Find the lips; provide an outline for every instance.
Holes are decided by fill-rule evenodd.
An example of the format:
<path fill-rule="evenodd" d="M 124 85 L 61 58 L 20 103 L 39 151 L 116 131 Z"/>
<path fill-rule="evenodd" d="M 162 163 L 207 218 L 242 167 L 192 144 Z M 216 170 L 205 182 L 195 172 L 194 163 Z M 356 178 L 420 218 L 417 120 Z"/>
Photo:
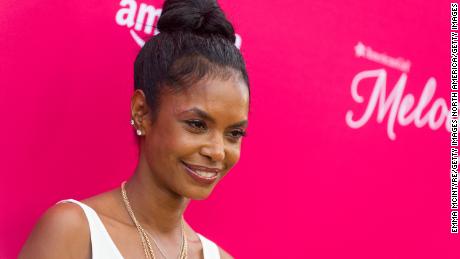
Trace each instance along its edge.
<path fill-rule="evenodd" d="M 209 184 L 213 183 L 218 177 L 220 170 L 221 169 L 215 168 L 211 168 L 200 166 L 189 164 L 182 161 L 181 161 L 184 166 L 185 170 L 192 178 L 200 183 Z"/>

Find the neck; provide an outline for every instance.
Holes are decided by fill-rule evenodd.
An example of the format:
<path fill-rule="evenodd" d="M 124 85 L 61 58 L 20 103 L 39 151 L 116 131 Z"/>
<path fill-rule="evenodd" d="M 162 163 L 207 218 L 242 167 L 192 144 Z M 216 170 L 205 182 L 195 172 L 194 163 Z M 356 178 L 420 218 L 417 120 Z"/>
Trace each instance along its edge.
<path fill-rule="evenodd" d="M 176 232 L 180 229 L 183 214 L 190 200 L 175 193 L 168 189 L 164 185 L 160 183 L 154 174 L 150 169 L 141 151 L 139 162 L 134 174 L 125 185 L 126 192 L 133 211 L 137 219 L 143 228 L 154 230 L 155 232 L 165 234 Z"/>

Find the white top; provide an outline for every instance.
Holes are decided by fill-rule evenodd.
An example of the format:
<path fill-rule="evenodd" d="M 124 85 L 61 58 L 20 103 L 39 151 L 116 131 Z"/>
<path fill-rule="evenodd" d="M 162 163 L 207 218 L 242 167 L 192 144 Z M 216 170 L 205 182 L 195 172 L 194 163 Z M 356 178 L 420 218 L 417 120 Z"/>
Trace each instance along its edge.
<path fill-rule="evenodd" d="M 71 202 L 76 204 L 80 206 L 83 210 L 88 220 L 91 238 L 92 252 L 92 259 L 123 259 L 123 257 L 113 241 L 105 227 L 96 212 L 90 207 L 83 203 L 73 199 L 68 199 L 57 202 L 59 203 L 66 202 Z M 204 259 L 220 259 L 219 249 L 215 243 L 206 238 L 200 234 L 198 235 L 202 244 L 203 250 Z"/>

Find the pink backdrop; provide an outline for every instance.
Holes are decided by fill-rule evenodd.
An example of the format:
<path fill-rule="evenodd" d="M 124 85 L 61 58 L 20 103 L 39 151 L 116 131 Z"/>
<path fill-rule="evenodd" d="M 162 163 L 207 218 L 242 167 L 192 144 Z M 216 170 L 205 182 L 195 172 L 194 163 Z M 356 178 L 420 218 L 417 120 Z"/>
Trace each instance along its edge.
<path fill-rule="evenodd" d="M 206 201 L 193 202 L 186 213 L 186 219 L 198 230 L 238 258 L 458 258 L 460 245 L 458 235 L 450 234 L 449 125 L 445 125 L 450 91 L 450 6 L 448 1 L 330 1 L 220 0 L 241 39 L 241 49 L 246 59 L 252 86 L 252 103 L 248 135 L 243 144 L 241 161 Z M 152 35 L 142 21 L 135 25 L 141 10 L 149 5 L 159 10 L 162 1 L 139 0 L 132 11 L 134 24 L 123 24 L 116 20 L 117 13 L 131 1 L 99 1 L 1 0 L 0 5 L 0 112 L 2 122 L 0 132 L 0 191 L 0 258 L 14 258 L 40 215 L 57 201 L 66 198 L 82 199 L 117 186 L 134 171 L 137 149 L 130 124 L 130 99 L 133 89 L 133 61 L 140 48 L 134 38 Z M 369 106 L 371 96 L 375 96 L 376 108 Z M 421 100 L 427 101 L 426 107 L 417 106 Z"/>

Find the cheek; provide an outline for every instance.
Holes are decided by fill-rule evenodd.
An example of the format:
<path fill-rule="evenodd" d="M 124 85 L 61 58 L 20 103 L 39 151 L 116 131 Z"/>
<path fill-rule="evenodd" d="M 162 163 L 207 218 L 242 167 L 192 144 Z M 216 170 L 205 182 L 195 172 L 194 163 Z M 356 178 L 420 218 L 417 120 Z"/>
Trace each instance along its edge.
<path fill-rule="evenodd" d="M 236 145 L 235 143 L 235 145 L 230 147 L 227 152 L 227 158 L 229 169 L 235 165 L 239 160 L 240 156 L 241 145 L 240 144 Z"/>
<path fill-rule="evenodd" d="M 199 137 L 195 137 L 179 126 L 172 128 L 162 136 L 161 141 L 162 150 L 159 151 L 168 154 L 170 160 L 173 162 L 177 161 L 178 159 L 182 159 L 191 155 L 192 154 L 197 152 L 197 147 L 199 147 L 200 141 Z"/>
<path fill-rule="evenodd" d="M 183 141 L 184 143 L 184 138 L 180 134 L 177 129 L 170 127 L 159 127 L 146 139 L 146 143 L 148 151 L 148 157 L 151 162 L 155 162 L 159 164 L 164 164 L 165 160 L 169 160 L 177 156 L 180 151 L 184 149 Z"/>

